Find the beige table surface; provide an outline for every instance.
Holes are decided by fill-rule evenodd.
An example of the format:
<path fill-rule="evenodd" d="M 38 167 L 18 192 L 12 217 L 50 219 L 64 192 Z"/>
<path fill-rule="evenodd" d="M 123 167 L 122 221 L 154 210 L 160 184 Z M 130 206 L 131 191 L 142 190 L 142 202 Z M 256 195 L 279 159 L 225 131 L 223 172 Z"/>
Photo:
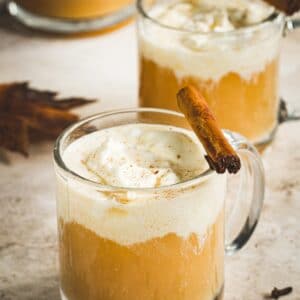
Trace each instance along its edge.
<path fill-rule="evenodd" d="M 133 24 L 111 34 L 82 39 L 61 39 L 33 34 L 8 21 L 6 17 L 0 16 L 0 82 L 7 82 L 19 80 L 30 80 L 35 87 L 57 90 L 66 96 L 77 95 L 101 99 L 100 103 L 84 108 L 80 112 L 84 115 L 113 108 L 129 107 L 136 104 L 137 92 L 137 74 L 135 29 Z M 11 155 L 12 165 L 0 164 L 0 300 L 6 300 L 58 300 L 56 219 L 54 193 L 55 187 L 51 153 L 53 144 L 44 144 L 32 148 L 30 159 L 25 159 L 17 155 Z M 274 286 L 283 287 L 290 285 L 294 287 L 293 294 L 282 299 L 300 299 L 300 122 L 281 125 L 274 143 L 263 156 L 266 169 L 267 185 L 266 198 L 261 220 L 253 238 L 240 253 L 226 259 L 226 300 L 252 300 L 263 299 L 262 295 L 271 290 Z M 300 31 L 291 34 L 284 40 L 281 73 L 281 90 L 284 97 L 300 102 Z"/>

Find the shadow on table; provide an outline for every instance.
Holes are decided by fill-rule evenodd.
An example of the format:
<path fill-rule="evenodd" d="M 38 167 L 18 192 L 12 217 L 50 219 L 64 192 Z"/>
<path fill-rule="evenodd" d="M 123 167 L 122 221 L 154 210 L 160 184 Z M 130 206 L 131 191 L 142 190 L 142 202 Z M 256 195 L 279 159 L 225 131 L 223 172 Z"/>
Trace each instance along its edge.
<path fill-rule="evenodd" d="M 50 277 L 45 277 L 38 280 L 34 282 L 21 285 L 12 286 L 6 289 L 0 291 L 0 300 L 60 300 L 59 290 L 58 283 L 58 279 L 55 275 Z"/>

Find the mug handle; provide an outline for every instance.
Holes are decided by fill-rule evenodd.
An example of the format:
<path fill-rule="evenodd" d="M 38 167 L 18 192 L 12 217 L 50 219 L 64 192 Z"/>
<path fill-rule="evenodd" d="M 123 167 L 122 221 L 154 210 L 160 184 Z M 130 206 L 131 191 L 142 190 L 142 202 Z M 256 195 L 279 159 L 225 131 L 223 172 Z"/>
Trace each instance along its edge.
<path fill-rule="evenodd" d="M 255 147 L 248 142 L 245 138 L 238 134 L 227 131 L 225 131 L 226 136 L 231 144 L 236 150 L 241 160 L 242 165 L 239 185 L 237 198 L 234 204 L 234 209 L 235 213 L 229 218 L 229 226 L 236 221 L 236 215 L 240 217 L 240 206 L 238 210 L 236 204 L 249 203 L 250 207 L 246 219 L 239 232 L 230 242 L 226 242 L 225 247 L 226 254 L 231 255 L 243 247 L 247 242 L 251 236 L 258 222 L 261 212 L 263 204 L 265 188 L 264 170 L 260 156 Z"/>
<path fill-rule="evenodd" d="M 278 118 L 279 124 L 290 121 L 295 121 L 300 120 L 300 111 L 296 110 L 292 108 L 288 107 L 287 103 L 288 102 L 281 98 L 280 101 L 280 105 L 279 109 Z M 300 28 L 300 16 L 296 16 L 298 17 L 287 17 L 286 19 L 284 32 L 284 36 L 285 36 L 290 32 L 298 28 Z"/>

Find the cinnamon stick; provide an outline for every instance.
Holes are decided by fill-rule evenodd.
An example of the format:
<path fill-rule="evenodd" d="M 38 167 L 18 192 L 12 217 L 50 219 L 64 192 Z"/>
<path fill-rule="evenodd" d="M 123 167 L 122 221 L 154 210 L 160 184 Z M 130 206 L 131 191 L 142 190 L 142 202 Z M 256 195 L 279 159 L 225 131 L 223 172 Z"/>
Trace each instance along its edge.
<path fill-rule="evenodd" d="M 300 10 L 300 0 L 265 0 L 265 1 L 279 10 L 287 14 L 287 15 L 291 15 L 295 13 Z"/>
<path fill-rule="evenodd" d="M 207 153 L 205 157 L 211 169 L 215 170 L 218 173 L 224 173 L 227 169 L 229 173 L 237 173 L 241 167 L 241 163 L 239 158 L 235 151 L 229 143 L 222 132 L 213 114 L 209 108 L 203 96 L 192 86 L 188 86 L 178 91 L 177 97 L 178 107 L 184 115 L 203 145 Z"/>

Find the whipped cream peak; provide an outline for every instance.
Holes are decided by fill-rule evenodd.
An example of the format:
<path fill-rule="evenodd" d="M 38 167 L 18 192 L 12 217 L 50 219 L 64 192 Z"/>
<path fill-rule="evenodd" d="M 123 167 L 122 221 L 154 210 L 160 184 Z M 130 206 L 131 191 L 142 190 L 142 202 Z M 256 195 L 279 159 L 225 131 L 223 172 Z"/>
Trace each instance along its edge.
<path fill-rule="evenodd" d="M 246 1 L 248 0 L 223 0 L 219 1 L 205 0 L 196 0 L 192 1 L 184 1 L 168 2 L 156 6 L 149 12 L 150 16 L 158 20 L 162 24 L 170 27 L 206 33 L 213 32 L 227 32 L 239 28 L 244 27 L 261 22 L 269 17 L 274 12 L 274 8 L 270 6 L 262 1 L 258 0 Z"/>
<path fill-rule="evenodd" d="M 208 167 L 204 158 L 204 153 L 200 143 L 193 136 L 191 132 L 178 129 L 174 127 L 142 124 L 136 124 L 110 128 L 89 134 L 72 143 L 66 150 L 64 154 L 64 161 L 67 166 L 79 175 L 104 185 L 109 185 L 119 187 L 142 188 L 149 188 L 172 185 L 195 177 L 203 172 Z"/>

